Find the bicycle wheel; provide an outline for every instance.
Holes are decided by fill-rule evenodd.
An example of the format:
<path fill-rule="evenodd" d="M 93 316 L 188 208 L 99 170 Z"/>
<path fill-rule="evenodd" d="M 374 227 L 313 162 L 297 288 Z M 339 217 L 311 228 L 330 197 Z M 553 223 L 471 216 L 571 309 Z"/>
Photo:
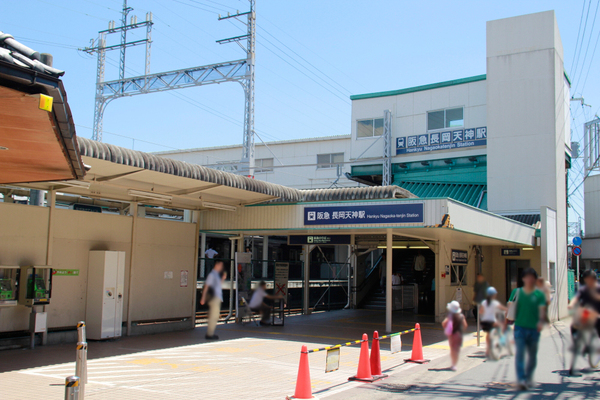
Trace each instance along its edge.
<path fill-rule="evenodd" d="M 495 328 L 490 331 L 490 347 L 488 356 L 492 360 L 499 360 L 502 352 L 501 336 L 499 329 Z"/>
<path fill-rule="evenodd" d="M 600 340 L 595 331 L 590 332 L 590 338 L 588 346 L 588 359 L 590 367 L 594 369 L 598 368 L 600 365 Z"/>
<path fill-rule="evenodd" d="M 507 326 L 506 329 L 505 334 L 504 332 L 505 338 L 506 346 L 508 354 L 512 356 L 513 355 L 515 354 L 516 348 L 514 336 L 514 331 L 512 327 L 513 326 Z"/>

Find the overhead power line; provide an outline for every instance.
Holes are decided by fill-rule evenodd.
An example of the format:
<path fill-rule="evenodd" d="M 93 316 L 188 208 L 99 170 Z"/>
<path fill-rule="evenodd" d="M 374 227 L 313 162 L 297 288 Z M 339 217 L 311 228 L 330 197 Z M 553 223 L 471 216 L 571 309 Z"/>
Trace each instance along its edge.
<path fill-rule="evenodd" d="M 581 50 L 582 50 L 586 32 L 588 19 L 589 17 L 589 13 L 591 5 L 591 0 L 588 1 L 588 6 L 584 24 L 583 28 L 583 32 L 581 36 L 581 42 L 579 47 L 577 51 L 577 57 L 575 62 L 575 66 L 573 72 L 573 76 L 576 76 L 577 74 L 578 67 L 581 54 Z"/>

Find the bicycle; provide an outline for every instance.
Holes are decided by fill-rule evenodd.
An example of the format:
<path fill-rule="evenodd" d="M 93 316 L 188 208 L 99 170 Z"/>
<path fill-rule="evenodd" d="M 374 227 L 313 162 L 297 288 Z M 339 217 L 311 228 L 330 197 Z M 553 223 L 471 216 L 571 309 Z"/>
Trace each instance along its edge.
<path fill-rule="evenodd" d="M 514 331 L 512 326 L 507 324 L 506 324 L 505 328 L 503 323 L 499 322 L 490 332 L 490 347 L 489 358 L 498 361 L 504 353 L 511 356 L 515 354 L 515 348 Z"/>
<path fill-rule="evenodd" d="M 570 375 L 579 375 L 575 373 L 575 367 L 578 355 L 585 356 L 587 355 L 589 366 L 594 369 L 600 365 L 600 339 L 595 328 L 595 325 L 598 318 L 598 313 L 587 308 L 579 307 L 576 311 L 573 325 L 577 330 L 573 335 L 573 346 L 572 350 L 573 354 L 571 366 L 569 372 Z"/>

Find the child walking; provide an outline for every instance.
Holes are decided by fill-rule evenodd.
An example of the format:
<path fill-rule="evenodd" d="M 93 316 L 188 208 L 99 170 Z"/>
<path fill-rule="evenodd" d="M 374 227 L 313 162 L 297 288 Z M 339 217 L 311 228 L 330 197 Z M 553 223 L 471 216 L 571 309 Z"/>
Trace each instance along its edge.
<path fill-rule="evenodd" d="M 506 311 L 506 307 L 502 306 L 496 298 L 497 294 L 497 290 L 493 287 L 488 287 L 486 294 L 486 299 L 481 302 L 480 308 L 479 312 L 482 330 L 486 332 L 486 355 L 489 360 L 491 354 L 490 351 L 491 342 L 490 334 L 493 328 L 499 325 L 497 317 L 499 311 Z"/>
<path fill-rule="evenodd" d="M 452 362 L 451 371 L 457 371 L 457 365 L 463 341 L 463 331 L 467 326 L 467 322 L 461 310 L 460 305 L 457 301 L 453 301 L 447 304 L 448 315 L 447 316 L 442 323 L 443 329 L 449 340 L 451 363 Z"/>

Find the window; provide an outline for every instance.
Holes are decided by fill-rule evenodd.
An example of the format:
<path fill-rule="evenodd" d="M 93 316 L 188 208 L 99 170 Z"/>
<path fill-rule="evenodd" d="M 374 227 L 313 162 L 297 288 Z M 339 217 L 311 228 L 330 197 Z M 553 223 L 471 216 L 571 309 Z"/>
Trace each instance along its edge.
<path fill-rule="evenodd" d="M 333 168 L 339 164 L 343 164 L 344 160 L 344 153 L 333 153 L 329 154 L 317 154 L 317 168 L 320 169 L 329 168 Z"/>
<path fill-rule="evenodd" d="M 464 126 L 463 109 L 462 107 L 460 108 L 456 108 L 437 111 L 427 112 L 428 129 L 429 131 L 449 128 L 460 127 Z"/>
<path fill-rule="evenodd" d="M 272 158 L 265 158 L 261 159 L 256 159 L 255 162 L 255 173 L 261 173 L 272 172 L 273 170 L 274 163 L 274 159 Z"/>
<path fill-rule="evenodd" d="M 383 118 L 378 118 L 376 119 L 371 119 L 361 120 L 357 121 L 357 138 L 361 138 L 376 137 L 383 135 Z"/>
<path fill-rule="evenodd" d="M 451 268 L 451 285 L 459 285 L 459 281 L 461 285 L 466 285 L 467 283 L 467 265 L 452 265 Z"/>

